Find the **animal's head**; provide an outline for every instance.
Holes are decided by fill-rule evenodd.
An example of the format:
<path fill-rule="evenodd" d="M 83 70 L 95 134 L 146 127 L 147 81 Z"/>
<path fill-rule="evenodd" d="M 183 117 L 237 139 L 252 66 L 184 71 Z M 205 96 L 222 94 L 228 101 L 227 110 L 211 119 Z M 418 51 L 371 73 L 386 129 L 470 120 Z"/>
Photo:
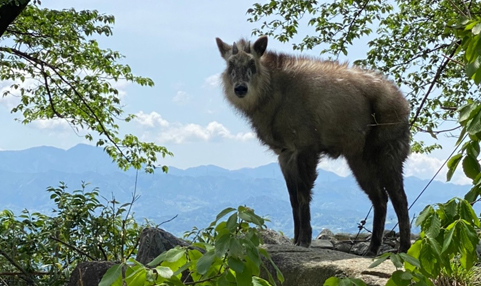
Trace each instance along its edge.
<path fill-rule="evenodd" d="M 216 38 L 217 45 L 222 57 L 224 58 L 227 63 L 227 69 L 224 75 L 224 83 L 226 88 L 233 88 L 232 92 L 239 98 L 243 98 L 247 96 L 251 90 L 259 80 L 262 75 L 260 64 L 260 59 L 266 49 L 268 40 L 266 36 L 262 36 L 252 44 L 246 40 L 241 40 L 230 45 L 224 42 L 220 39 Z"/>

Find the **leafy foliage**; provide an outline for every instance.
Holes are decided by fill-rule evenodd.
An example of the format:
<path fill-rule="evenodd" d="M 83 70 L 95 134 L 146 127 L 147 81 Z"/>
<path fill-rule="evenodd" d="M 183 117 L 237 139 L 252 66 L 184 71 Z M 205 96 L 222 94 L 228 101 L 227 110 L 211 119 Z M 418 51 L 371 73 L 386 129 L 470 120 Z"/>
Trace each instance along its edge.
<path fill-rule="evenodd" d="M 130 208 L 135 198 L 129 203 L 120 205 L 115 199 L 110 200 L 107 205 L 100 203 L 98 188 L 86 192 L 87 185 L 83 184 L 81 189 L 69 193 L 66 184 L 61 183 L 57 188 L 49 187 L 47 190 L 56 206 L 52 214 L 24 211 L 18 216 L 8 210 L 0 211 L 0 277 L 14 277 L 13 274 L 28 282 L 33 282 L 37 285 L 64 285 L 68 280 L 70 274 L 79 262 L 87 260 L 124 260 L 137 252 L 137 243 L 141 230 L 147 225 L 141 225 L 136 222 L 130 212 Z M 20 285 L 17 277 L 16 285 Z"/>
<path fill-rule="evenodd" d="M 449 182 L 460 162 L 464 172 L 468 178 L 472 179 L 473 185 L 470 191 L 466 194 L 465 199 L 472 203 L 476 201 L 481 193 L 481 167 L 478 160 L 480 153 L 481 127 L 481 104 L 477 101 L 472 100 L 457 110 L 459 115 L 458 121 L 462 129 L 456 144 L 462 147 L 460 152 L 451 158 L 448 162 L 448 169 L 447 178 Z M 463 53 L 463 60 L 466 64 L 466 74 L 478 85 L 481 81 L 481 17 L 470 19 L 462 17 L 458 26 L 456 26 L 457 35 L 460 39 L 459 52 Z"/>
<path fill-rule="evenodd" d="M 240 206 L 237 210 L 233 208 L 227 208 L 220 212 L 212 223 L 204 230 L 199 231 L 195 229 L 187 234 L 187 237 L 194 236 L 192 245 L 188 247 L 176 247 L 164 252 L 147 265 L 147 267 L 132 259 L 127 262 L 113 266 L 104 276 L 100 284 L 101 286 L 112 285 L 121 285 L 125 283 L 132 286 L 141 285 L 189 285 L 193 284 L 200 285 L 276 285 L 275 280 L 266 268 L 265 261 L 269 261 L 276 272 L 277 280 L 282 283 L 284 279 L 280 271 L 272 261 L 266 250 L 260 247 L 261 241 L 258 230 L 265 227 L 264 220 L 247 207 Z M 261 268 L 264 268 L 269 276 L 269 282 L 259 277 Z M 224 221 L 219 221 L 228 214 L 232 214 Z M 123 277 L 122 268 L 126 269 Z"/>
<path fill-rule="evenodd" d="M 390 1 L 381 0 L 369 1 L 322 1 L 272 0 L 265 4 L 255 4 L 248 12 L 250 16 L 249 21 L 262 23 L 260 29 L 254 30 L 254 34 L 263 34 L 270 35 L 283 42 L 293 40 L 297 33 L 300 25 L 313 27 L 312 35 L 307 35 L 299 42 L 293 43 L 293 48 L 301 50 L 320 48 L 320 53 L 336 58 L 341 54 L 347 55 L 349 47 L 355 47 L 361 40 L 366 41 L 369 48 L 365 58 L 355 61 L 355 64 L 380 71 L 390 76 L 406 91 L 411 104 L 413 132 L 427 132 L 436 137 L 442 130 L 436 130 L 445 120 L 452 120 L 456 114 L 455 110 L 471 99 L 476 99 L 479 95 L 479 90 L 474 85 L 480 81 L 481 73 L 473 72 L 480 65 L 479 54 L 481 42 L 479 39 L 479 22 L 470 19 L 481 12 L 481 6 L 474 1 L 449 0 L 433 1 L 426 0 Z M 416 151 L 429 151 L 441 145 L 426 146 L 420 142 L 412 148 Z M 468 62 L 464 65 L 463 56 L 457 52 L 461 47 L 468 47 L 466 57 Z M 462 37 L 469 33 L 474 35 L 469 43 Z M 467 67 L 469 77 L 473 77 L 475 82 L 466 80 L 465 71 Z M 459 27 L 463 25 L 463 29 L 456 32 L 452 29 Z"/>
<path fill-rule="evenodd" d="M 153 172 L 158 154 L 164 157 L 171 154 L 166 148 L 152 143 L 139 141 L 137 137 L 129 134 L 122 138 L 119 134 L 119 119 L 128 122 L 134 118 L 132 114 L 124 115 L 118 90 L 113 83 L 120 81 L 132 82 L 144 86 L 154 86 L 152 79 L 134 75 L 128 65 L 118 63 L 123 57 L 119 52 L 100 48 L 95 38 L 101 36 L 111 36 L 114 17 L 110 15 L 103 15 L 96 11 L 85 11 L 40 9 L 35 3 L 26 7 L 13 23 L 7 28 L 0 46 L 0 80 L 7 82 L 11 86 L 4 91 L 3 96 L 19 96 L 19 103 L 10 111 L 22 115 L 18 120 L 25 124 L 41 119 L 54 119 L 63 120 L 78 132 L 85 132 L 85 138 L 92 142 L 96 136 L 92 132 L 97 134 L 96 145 L 103 146 L 105 150 L 118 164 L 121 169 L 132 167 L 139 169 L 144 166 L 147 172 Z M 167 166 L 162 166 L 162 171 L 167 171 Z"/>
<path fill-rule="evenodd" d="M 403 253 L 397 254 L 387 253 L 379 257 L 370 267 L 375 267 L 388 258 L 390 259 L 397 269 L 385 285 L 396 285 L 400 286 L 415 285 L 437 285 L 441 281 L 447 282 L 451 285 L 470 285 L 470 272 L 477 259 L 476 248 L 480 240 L 477 233 L 480 229 L 481 223 L 469 203 L 462 199 L 452 199 L 443 204 L 436 204 L 437 208 L 427 205 L 416 221 L 416 225 L 421 227 L 420 238 L 412 245 L 407 254 Z"/>

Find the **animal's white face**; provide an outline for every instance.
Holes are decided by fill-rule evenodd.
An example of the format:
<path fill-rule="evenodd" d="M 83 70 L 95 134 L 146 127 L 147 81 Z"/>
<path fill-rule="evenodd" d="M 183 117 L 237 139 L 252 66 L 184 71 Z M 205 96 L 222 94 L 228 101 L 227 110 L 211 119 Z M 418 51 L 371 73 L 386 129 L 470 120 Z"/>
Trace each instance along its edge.
<path fill-rule="evenodd" d="M 242 41 L 238 44 L 234 43 L 232 46 L 223 42 L 218 38 L 216 39 L 218 47 L 222 57 L 227 61 L 227 68 L 226 73 L 227 77 L 230 81 L 230 85 L 233 89 L 232 92 L 239 98 L 243 98 L 247 96 L 252 87 L 252 85 L 256 80 L 259 75 L 259 61 L 267 46 L 267 37 L 261 37 L 251 47 L 249 43 Z"/>

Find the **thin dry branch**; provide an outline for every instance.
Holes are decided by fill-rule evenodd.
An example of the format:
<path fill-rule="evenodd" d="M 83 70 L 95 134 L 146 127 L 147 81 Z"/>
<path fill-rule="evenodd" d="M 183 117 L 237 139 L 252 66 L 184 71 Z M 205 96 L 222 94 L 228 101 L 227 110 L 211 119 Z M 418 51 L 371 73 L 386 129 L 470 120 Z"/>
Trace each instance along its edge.
<path fill-rule="evenodd" d="M 445 58 L 443 61 L 441 65 L 438 69 L 430 85 L 419 106 L 413 119 L 411 120 L 410 125 L 412 127 L 416 121 L 421 112 L 422 109 L 428 97 L 432 91 L 437 81 L 446 67 L 450 60 L 449 59 L 453 57 L 456 51 L 455 47 L 449 57 Z"/>
<path fill-rule="evenodd" d="M 12 265 L 20 271 L 22 275 L 20 276 L 19 277 L 24 280 L 30 285 L 36 285 L 33 278 L 32 278 L 30 273 L 28 272 L 20 265 L 5 252 L 1 249 L 0 250 L 0 255 L 4 256 Z"/>
<path fill-rule="evenodd" d="M 95 258 L 94 258 L 88 254 L 81 250 L 63 241 L 52 236 L 49 237 L 49 238 L 58 242 L 62 244 L 79 253 L 87 257 L 91 260 L 95 260 Z"/>

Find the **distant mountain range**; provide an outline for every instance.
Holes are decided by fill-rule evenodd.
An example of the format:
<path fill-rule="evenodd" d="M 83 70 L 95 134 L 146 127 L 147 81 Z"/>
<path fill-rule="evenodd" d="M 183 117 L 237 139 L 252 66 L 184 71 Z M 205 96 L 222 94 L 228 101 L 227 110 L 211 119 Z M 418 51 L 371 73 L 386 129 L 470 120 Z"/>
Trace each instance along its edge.
<path fill-rule="evenodd" d="M 159 223 L 178 215 L 173 221 L 162 225 L 166 230 L 179 235 L 195 226 L 199 228 L 206 227 L 224 207 L 246 205 L 254 209 L 257 213 L 270 219 L 268 226 L 292 237 L 293 227 L 290 205 L 286 188 L 279 166 L 274 163 L 256 168 L 247 168 L 236 170 L 227 170 L 213 165 L 196 167 L 182 170 L 170 166 L 168 174 L 161 173 L 149 174 L 139 171 L 138 175 L 137 192 L 141 197 L 134 205 L 135 216 L 139 220 L 147 218 Z M 80 188 L 81 182 L 90 182 L 89 188 L 99 187 L 101 194 L 109 199 L 113 194 L 118 202 L 129 202 L 134 189 L 136 172 L 132 170 L 125 172 L 120 171 L 103 150 L 92 146 L 80 144 L 68 150 L 49 147 L 37 147 L 20 151 L 0 151 L 0 209 L 11 209 L 17 214 L 23 209 L 48 212 L 53 206 L 45 189 L 49 186 L 57 187 L 60 181 L 65 182 L 71 191 Z M 335 232 L 357 232 L 357 223 L 365 217 L 370 207 L 370 202 L 351 176 L 343 177 L 320 169 L 314 192 L 314 198 L 311 206 L 313 227 L 315 235 L 324 228 L 328 228 Z M 469 186 L 462 186 L 434 181 L 411 209 L 411 217 L 418 214 L 426 205 L 446 201 L 454 196 L 462 197 L 469 190 Z M 412 202 L 428 182 L 411 176 L 404 180 L 409 202 Z M 388 214 L 386 228 L 393 227 L 396 222 L 396 217 L 391 207 Z M 366 226 L 370 229 L 372 220 L 370 218 Z"/>

